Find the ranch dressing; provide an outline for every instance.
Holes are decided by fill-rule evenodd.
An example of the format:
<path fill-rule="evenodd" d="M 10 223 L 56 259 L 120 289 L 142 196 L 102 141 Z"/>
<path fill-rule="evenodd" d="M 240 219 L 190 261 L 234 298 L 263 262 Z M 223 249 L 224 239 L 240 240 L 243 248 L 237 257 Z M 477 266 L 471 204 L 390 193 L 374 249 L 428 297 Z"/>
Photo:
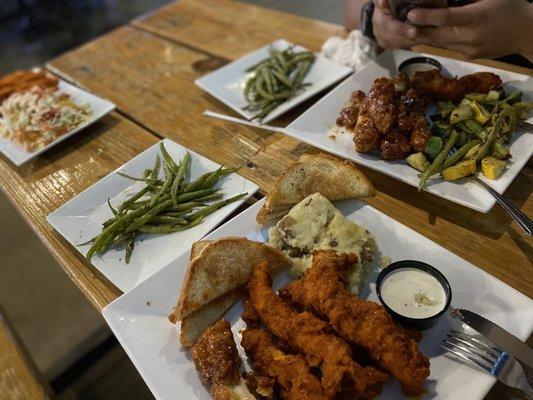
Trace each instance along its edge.
<path fill-rule="evenodd" d="M 415 268 L 403 268 L 392 272 L 385 277 L 381 284 L 381 296 L 384 302 L 395 312 L 403 316 L 417 319 L 430 317 L 436 314 L 442 310 L 446 302 L 446 294 L 441 284 L 435 277 L 428 273 Z"/>

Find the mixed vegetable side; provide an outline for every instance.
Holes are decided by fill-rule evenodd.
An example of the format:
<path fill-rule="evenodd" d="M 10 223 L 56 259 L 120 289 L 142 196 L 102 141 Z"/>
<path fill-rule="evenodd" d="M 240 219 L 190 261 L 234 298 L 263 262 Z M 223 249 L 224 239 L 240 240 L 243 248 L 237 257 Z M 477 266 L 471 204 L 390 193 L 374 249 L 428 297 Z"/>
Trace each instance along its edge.
<path fill-rule="evenodd" d="M 133 177 L 120 173 L 125 178 L 146 183 L 143 188 L 115 209 L 108 199 L 108 205 L 114 216 L 102 223 L 102 233 L 83 244 L 92 244 L 86 256 L 90 260 L 95 253 L 102 254 L 112 247 L 125 246 L 125 262 L 129 263 L 135 244 L 135 237 L 142 233 L 150 233 L 167 234 L 186 230 L 200 224 L 206 216 L 227 205 L 244 197 L 247 193 L 241 194 L 209 204 L 205 203 L 220 199 L 224 196 L 215 187 L 220 178 L 234 172 L 235 168 L 221 168 L 203 175 L 191 182 L 187 181 L 191 163 L 191 157 L 188 152 L 178 164 L 173 160 L 161 142 L 160 149 L 163 156 L 163 164 L 158 154 L 152 169 L 145 170 L 142 178 Z M 164 170 L 164 178 L 159 178 L 161 166 Z"/>
<path fill-rule="evenodd" d="M 270 49 L 270 57 L 267 58 L 247 69 L 246 72 L 252 73 L 245 83 L 244 94 L 248 104 L 244 109 L 256 113 L 254 119 L 262 120 L 277 107 L 284 102 L 300 93 L 305 87 L 311 84 L 303 82 L 315 60 L 315 55 L 310 51 L 294 52 L 292 46 L 284 51 L 279 51 L 273 48 Z"/>
<path fill-rule="evenodd" d="M 408 164 L 421 172 L 419 186 L 419 191 L 424 188 L 429 178 L 435 175 L 440 174 L 444 180 L 456 180 L 476 173 L 479 164 L 484 176 L 490 179 L 496 179 L 502 174 L 511 155 L 509 149 L 509 142 L 518 125 L 527 118 L 527 114 L 533 107 L 533 103 L 522 101 L 522 92 L 514 92 L 507 94 L 502 90 L 492 90 L 487 93 L 468 93 L 458 105 L 450 102 L 437 102 L 438 113 L 432 116 L 433 123 L 432 132 L 433 136 L 429 139 L 424 153 L 417 153 L 410 155 L 407 159 Z"/>

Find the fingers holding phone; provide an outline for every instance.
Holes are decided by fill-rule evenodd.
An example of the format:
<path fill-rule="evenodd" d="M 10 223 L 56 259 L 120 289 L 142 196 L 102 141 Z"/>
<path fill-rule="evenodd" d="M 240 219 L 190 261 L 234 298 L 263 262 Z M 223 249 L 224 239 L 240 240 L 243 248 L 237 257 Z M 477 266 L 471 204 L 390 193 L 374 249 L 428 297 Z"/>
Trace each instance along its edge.
<path fill-rule="evenodd" d="M 380 47 L 386 49 L 409 49 L 415 44 L 414 40 L 416 28 L 410 25 L 395 19 L 391 10 L 388 0 L 374 0 L 375 7 L 372 19 L 373 33 Z"/>

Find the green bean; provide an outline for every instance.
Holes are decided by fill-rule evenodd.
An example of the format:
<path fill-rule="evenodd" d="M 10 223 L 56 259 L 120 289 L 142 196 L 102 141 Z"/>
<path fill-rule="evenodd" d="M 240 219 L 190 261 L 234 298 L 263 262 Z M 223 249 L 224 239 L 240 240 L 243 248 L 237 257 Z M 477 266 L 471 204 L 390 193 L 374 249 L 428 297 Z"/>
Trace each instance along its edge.
<path fill-rule="evenodd" d="M 287 67 L 289 69 L 294 66 L 298 66 L 296 65 L 301 62 L 306 62 L 310 63 L 315 60 L 315 56 L 313 53 L 309 52 L 303 52 L 305 53 L 300 53 L 296 55 L 288 62 Z"/>
<path fill-rule="evenodd" d="M 437 172 L 441 172 L 445 169 L 453 165 L 465 156 L 468 151 L 472 148 L 480 143 L 480 140 L 475 139 L 469 141 L 461 147 L 454 153 L 447 158 Z"/>
<path fill-rule="evenodd" d="M 168 234 L 186 230 L 198 225 L 203 222 L 203 218 L 199 218 L 199 219 L 191 222 L 187 225 L 182 226 L 178 225 L 169 224 L 165 225 L 144 225 L 137 230 L 141 233 L 164 234 Z"/>
<path fill-rule="evenodd" d="M 195 213 L 192 214 L 187 217 L 188 221 L 194 220 L 199 217 L 204 217 L 227 205 L 240 199 L 248 195 L 248 193 L 243 193 L 221 201 L 213 204 L 201 209 Z"/>
<path fill-rule="evenodd" d="M 201 189 L 209 189 L 213 187 L 217 182 L 222 174 L 222 171 L 223 167 L 220 167 L 220 168 L 212 172 L 205 180 L 201 187 Z"/>
<path fill-rule="evenodd" d="M 120 213 L 127 209 L 130 205 L 134 203 L 142 197 L 149 192 L 149 188 L 147 185 L 146 187 L 142 189 L 134 195 L 127 200 L 122 203 L 118 208 L 118 212 Z"/>
<path fill-rule="evenodd" d="M 155 164 L 154 162 L 154 167 L 152 168 L 151 177 L 154 180 L 158 180 L 161 166 L 161 162 L 159 154 L 157 154 L 156 157 Z"/>
<path fill-rule="evenodd" d="M 109 208 L 115 217 L 116 216 L 118 215 L 118 211 L 114 208 L 113 207 L 110 202 L 110 198 L 108 197 L 107 203 Z"/>
<path fill-rule="evenodd" d="M 163 194 L 169 190 L 172 184 L 173 180 L 173 176 L 172 172 L 168 166 L 169 165 L 165 165 L 165 174 L 166 172 L 165 178 L 163 182 L 163 184 L 157 193 L 152 196 L 150 203 L 152 206 L 156 204 L 159 199 L 163 196 Z"/>
<path fill-rule="evenodd" d="M 494 125 L 490 131 L 485 141 L 481 146 L 475 158 L 476 162 L 484 158 L 488 153 L 499 134 L 502 125 L 503 119 L 507 116 L 508 112 L 502 110 L 497 119 Z"/>
<path fill-rule="evenodd" d="M 150 224 L 159 223 L 165 224 L 169 223 L 183 225 L 187 225 L 188 221 L 184 219 L 176 217 L 174 217 L 166 215 L 162 215 L 160 216 L 156 216 L 150 219 Z"/>
<path fill-rule="evenodd" d="M 178 167 L 172 158 L 168 153 L 164 145 L 164 142 L 160 142 L 160 150 L 167 166 L 173 174 L 176 174 L 178 170 Z"/>
<path fill-rule="evenodd" d="M 209 195 L 195 199 L 195 201 L 202 202 L 210 201 L 215 200 L 221 199 L 223 196 L 223 194 L 221 193 L 217 193 Z"/>
<path fill-rule="evenodd" d="M 427 179 L 438 172 L 439 169 L 442 164 L 450 151 L 453 147 L 459 136 L 458 132 L 455 130 L 453 130 L 440 153 L 436 157 L 433 161 L 431 165 L 421 174 L 420 181 L 418 186 L 418 190 L 421 191 L 425 186 Z"/>
<path fill-rule="evenodd" d="M 146 181 L 145 180 L 145 178 L 140 178 L 131 176 L 127 174 L 121 172 L 117 172 L 118 175 L 130 180 L 142 182 Z"/>
<path fill-rule="evenodd" d="M 175 208 L 174 206 L 169 209 L 173 212 L 178 212 L 189 211 L 197 207 L 205 206 L 203 205 L 205 204 L 198 202 L 198 198 L 194 200 L 196 201 L 179 204 Z"/>
<path fill-rule="evenodd" d="M 274 70 L 273 69 L 272 74 L 281 82 L 282 82 L 285 86 L 290 88 L 292 84 L 289 78 L 278 71 Z"/>
<path fill-rule="evenodd" d="M 131 221 L 147 212 L 149 210 L 149 206 L 147 205 L 136 210 L 119 218 L 113 223 L 102 231 L 101 234 L 97 237 L 88 251 L 86 257 L 90 261 L 95 252 L 97 252 L 102 246 L 106 244 L 108 240 L 111 235 L 116 236 L 116 232 L 122 228 Z"/>
<path fill-rule="evenodd" d="M 135 244 L 135 233 L 133 232 L 130 236 L 127 241 L 126 251 L 125 258 L 125 263 L 128 264 L 129 264 L 131 257 Z"/>
<path fill-rule="evenodd" d="M 259 70 L 259 71 L 261 74 L 266 85 L 266 88 L 269 93 L 273 93 L 274 91 L 274 87 L 269 71 L 268 67 L 264 67 Z"/>
<path fill-rule="evenodd" d="M 190 152 L 187 152 L 184 157 L 176 174 L 172 183 L 170 191 L 171 191 L 171 198 L 174 206 L 177 206 L 177 200 L 178 190 L 181 183 L 185 175 L 189 168 L 191 160 Z"/>
<path fill-rule="evenodd" d="M 141 226 L 147 223 L 154 217 L 161 212 L 172 205 L 172 200 L 166 200 L 152 207 L 149 211 L 132 222 L 125 230 L 126 233 L 131 232 L 137 229 Z"/>
<path fill-rule="evenodd" d="M 274 101 L 268 106 L 263 109 L 260 113 L 255 116 L 254 115 L 254 119 L 257 119 L 261 121 L 262 119 L 268 115 L 271 111 L 282 103 L 282 101 Z"/>
<path fill-rule="evenodd" d="M 178 196 L 177 199 L 178 203 L 183 203 L 198 199 L 199 198 L 213 194 L 219 191 L 218 189 L 202 189 L 192 192 L 184 193 Z"/>
<path fill-rule="evenodd" d="M 143 172 L 143 178 L 135 178 L 125 174 L 123 176 L 146 182 L 145 186 L 115 209 L 108 197 L 107 204 L 114 216 L 104 221 L 101 234 L 80 245 L 91 244 L 86 256 L 89 261 L 97 253 L 101 254 L 107 251 L 110 246 L 117 246 L 126 245 L 126 263 L 129 263 L 135 244 L 135 236 L 139 233 L 171 233 L 185 230 L 201 223 L 204 217 L 227 204 L 242 197 L 238 196 L 209 205 L 203 203 L 223 198 L 222 194 L 214 187 L 222 176 L 235 172 L 238 168 L 228 168 L 220 167 L 215 170 L 204 174 L 192 182 L 186 183 L 186 176 L 191 164 L 191 157 L 188 152 L 177 165 L 166 151 L 162 143 L 160 145 L 164 160 L 163 164 L 157 155 L 154 167 Z M 163 179 L 158 178 L 161 165 L 165 172 Z M 150 198 L 143 196 L 151 194 Z"/>
<path fill-rule="evenodd" d="M 461 121 L 461 122 L 457 124 L 459 128 L 469 133 L 476 135 L 479 139 L 483 140 L 486 138 L 487 134 L 486 130 L 476 122 L 474 120 L 468 119 L 470 120 Z"/>
<path fill-rule="evenodd" d="M 202 175 L 194 181 L 190 183 L 184 188 L 183 193 L 193 192 L 198 190 L 202 188 L 202 186 L 207 178 L 211 175 L 212 172 L 209 172 Z"/>
<path fill-rule="evenodd" d="M 305 77 L 311 68 L 312 62 L 309 61 L 302 64 L 302 65 L 295 74 L 292 81 L 292 85 L 293 89 L 298 90 Z"/>

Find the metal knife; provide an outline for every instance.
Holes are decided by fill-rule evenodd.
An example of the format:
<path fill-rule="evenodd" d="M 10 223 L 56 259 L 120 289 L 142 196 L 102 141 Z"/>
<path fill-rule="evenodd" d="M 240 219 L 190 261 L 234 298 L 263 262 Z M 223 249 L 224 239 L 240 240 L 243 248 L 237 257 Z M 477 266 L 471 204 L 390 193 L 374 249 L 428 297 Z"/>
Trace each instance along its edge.
<path fill-rule="evenodd" d="M 533 349 L 516 337 L 491 321 L 471 311 L 464 309 L 452 309 L 452 316 L 457 318 L 484 336 L 498 346 L 502 350 L 512 355 L 517 359 L 529 367 L 533 369 Z"/>

